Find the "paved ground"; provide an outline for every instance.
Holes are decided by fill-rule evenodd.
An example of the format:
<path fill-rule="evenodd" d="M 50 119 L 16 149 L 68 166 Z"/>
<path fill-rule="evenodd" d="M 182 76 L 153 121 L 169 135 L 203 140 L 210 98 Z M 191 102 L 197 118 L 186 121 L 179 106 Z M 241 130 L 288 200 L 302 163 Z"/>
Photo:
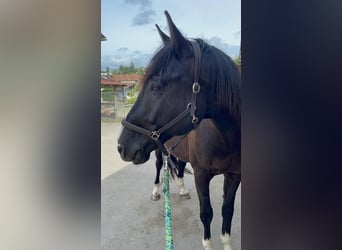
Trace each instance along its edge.
<path fill-rule="evenodd" d="M 121 122 L 102 122 L 101 125 L 101 180 L 103 180 L 117 171 L 130 164 L 129 163 L 122 161 L 120 156 L 117 150 L 117 140 L 119 135 L 121 131 Z"/>
<path fill-rule="evenodd" d="M 105 250 L 125 250 L 148 249 L 154 250 L 165 249 L 164 216 L 164 201 L 163 196 L 158 202 L 150 199 L 155 173 L 154 156 L 146 163 L 138 166 L 122 161 L 116 150 L 117 137 L 120 131 L 120 123 L 108 122 L 102 122 L 101 128 L 102 150 L 102 194 L 101 203 L 102 207 L 101 226 L 101 247 Z M 178 190 L 175 182 L 171 183 L 170 187 L 172 211 L 174 246 L 175 250 L 203 249 L 201 241 L 203 229 L 199 216 L 199 207 L 194 182 L 192 175 L 185 175 L 185 184 L 192 197 L 190 200 L 181 199 L 178 194 Z M 212 180 L 210 188 L 211 199 L 214 212 L 214 218 L 211 226 L 214 249 L 223 249 L 219 237 L 222 219 L 221 214 L 223 176 L 217 176 Z M 232 230 L 233 250 L 241 250 L 241 200 L 239 187 L 236 199 Z"/>

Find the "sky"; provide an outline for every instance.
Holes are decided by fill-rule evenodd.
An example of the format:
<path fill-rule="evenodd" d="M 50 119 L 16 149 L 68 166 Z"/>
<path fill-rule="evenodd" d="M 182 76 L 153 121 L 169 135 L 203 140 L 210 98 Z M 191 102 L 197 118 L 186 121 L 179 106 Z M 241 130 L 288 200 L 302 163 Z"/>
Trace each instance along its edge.
<path fill-rule="evenodd" d="M 213 1 L 195 0 L 101 0 L 101 31 L 106 37 L 108 41 L 101 42 L 101 68 L 105 69 L 106 67 L 117 68 L 121 65 L 129 65 L 132 61 L 136 67 L 146 66 L 153 54 L 161 45 L 161 41 L 154 24 L 158 24 L 167 35 L 168 29 L 164 11 L 167 10 L 170 14 L 175 24 L 186 38 L 201 38 L 205 40 L 210 44 L 219 48 L 232 57 L 238 56 L 241 37 L 241 4 L 240 0 L 217 0 Z"/>

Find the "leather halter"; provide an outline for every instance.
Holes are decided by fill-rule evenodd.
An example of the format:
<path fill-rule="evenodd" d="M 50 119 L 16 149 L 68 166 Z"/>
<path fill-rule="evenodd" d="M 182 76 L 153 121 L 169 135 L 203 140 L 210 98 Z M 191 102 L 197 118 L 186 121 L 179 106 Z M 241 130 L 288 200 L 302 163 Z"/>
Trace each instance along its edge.
<path fill-rule="evenodd" d="M 192 86 L 192 91 L 191 102 L 187 106 L 185 110 L 165 125 L 157 130 L 155 131 L 151 131 L 138 126 L 132 123 L 127 121 L 126 119 L 122 120 L 122 125 L 127 128 L 134 131 L 139 133 L 145 135 L 155 141 L 158 146 L 161 150 L 163 154 L 169 156 L 170 154 L 163 144 L 159 138 L 162 133 L 166 131 L 185 118 L 189 113 L 192 118 L 192 122 L 195 128 L 198 126 L 199 120 L 196 114 L 196 110 L 197 96 L 200 91 L 200 84 L 198 83 L 199 79 L 200 72 L 201 58 L 201 52 L 198 44 L 194 39 L 191 43 L 194 53 L 194 82 Z M 174 169 L 174 166 L 172 159 L 170 163 Z M 167 158 L 171 159 L 170 157 Z"/>

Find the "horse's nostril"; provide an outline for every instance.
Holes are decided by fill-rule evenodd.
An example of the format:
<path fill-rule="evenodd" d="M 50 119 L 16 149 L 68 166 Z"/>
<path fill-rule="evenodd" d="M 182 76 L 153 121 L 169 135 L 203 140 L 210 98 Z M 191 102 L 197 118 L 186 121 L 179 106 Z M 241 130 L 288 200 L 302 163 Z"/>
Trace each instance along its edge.
<path fill-rule="evenodd" d="M 117 148 L 119 153 L 121 154 L 123 150 L 122 144 L 121 146 L 119 143 Z"/>

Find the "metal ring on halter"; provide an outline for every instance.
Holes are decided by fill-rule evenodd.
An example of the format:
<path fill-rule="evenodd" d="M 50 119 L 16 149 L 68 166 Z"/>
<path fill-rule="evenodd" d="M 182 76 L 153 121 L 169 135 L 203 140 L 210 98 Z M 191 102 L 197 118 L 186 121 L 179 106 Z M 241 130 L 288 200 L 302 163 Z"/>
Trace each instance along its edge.
<path fill-rule="evenodd" d="M 194 82 L 192 88 L 193 93 L 197 94 L 198 93 L 200 92 L 200 84 L 198 82 Z"/>
<path fill-rule="evenodd" d="M 190 109 L 191 105 L 191 103 L 188 103 L 187 108 L 188 109 Z"/>
<path fill-rule="evenodd" d="M 193 117 L 192 119 L 192 123 L 197 123 L 198 121 L 198 117 Z"/>
<path fill-rule="evenodd" d="M 156 132 L 158 131 L 152 131 L 151 134 L 151 138 L 154 140 L 158 140 L 160 136 L 161 135 Z"/>

